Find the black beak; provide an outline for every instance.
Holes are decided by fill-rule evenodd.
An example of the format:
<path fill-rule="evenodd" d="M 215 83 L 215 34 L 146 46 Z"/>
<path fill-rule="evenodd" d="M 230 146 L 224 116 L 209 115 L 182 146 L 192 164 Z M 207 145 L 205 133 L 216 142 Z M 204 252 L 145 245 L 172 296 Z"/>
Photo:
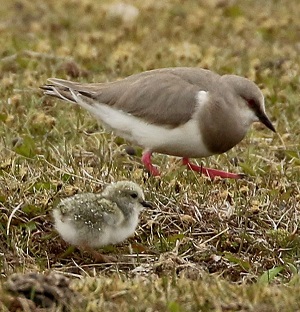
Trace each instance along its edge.
<path fill-rule="evenodd" d="M 261 123 L 262 123 L 268 128 L 274 132 L 276 133 L 276 131 L 273 125 L 265 113 L 263 113 L 258 116 L 258 117 Z"/>
<path fill-rule="evenodd" d="M 146 201 L 142 201 L 141 204 L 143 207 L 148 208 L 153 208 L 153 206 L 151 202 Z"/>

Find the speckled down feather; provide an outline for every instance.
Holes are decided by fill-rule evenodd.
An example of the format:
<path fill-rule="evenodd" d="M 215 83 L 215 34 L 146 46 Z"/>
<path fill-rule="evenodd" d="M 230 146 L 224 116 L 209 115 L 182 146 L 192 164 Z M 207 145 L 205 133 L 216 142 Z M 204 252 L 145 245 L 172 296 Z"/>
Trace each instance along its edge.
<path fill-rule="evenodd" d="M 150 207 L 149 203 L 144 200 L 144 195 L 142 189 L 135 183 L 126 181 L 122 181 L 110 185 L 100 194 L 87 193 L 74 195 L 74 196 L 64 199 L 57 205 L 53 212 L 53 216 L 55 221 L 55 227 L 64 240 L 75 245 L 84 245 L 92 247 L 97 247 L 120 242 L 133 234 L 138 224 L 138 219 L 140 211 L 145 207 Z"/>

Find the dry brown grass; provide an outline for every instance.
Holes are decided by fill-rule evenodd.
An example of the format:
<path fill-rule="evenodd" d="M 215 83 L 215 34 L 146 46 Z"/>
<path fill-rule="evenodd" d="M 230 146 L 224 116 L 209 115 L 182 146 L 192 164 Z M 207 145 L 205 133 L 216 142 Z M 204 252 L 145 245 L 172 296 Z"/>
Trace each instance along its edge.
<path fill-rule="evenodd" d="M 87 311 L 111 310 L 117 311 L 295 311 L 300 309 L 297 302 L 299 287 L 298 275 L 300 244 L 299 238 L 300 162 L 299 50 L 300 4 L 297 0 L 268 1 L 262 5 L 259 1 L 211 1 L 208 6 L 197 1 L 131 1 L 140 11 L 139 17 L 130 24 L 108 14 L 109 1 L 43 1 L 38 3 L 20 0 L 1 5 L 0 42 L 0 212 L 0 269 L 4 282 L 12 273 L 39 272 L 58 272 L 71 278 L 72 287 L 89 299 Z M 248 174 L 247 179 L 237 181 L 223 180 L 211 181 L 181 167 L 178 159 L 155 154 L 154 161 L 164 170 L 161 178 L 149 178 L 139 160 L 141 150 L 137 147 L 135 157 L 125 153 L 126 142 L 102 131 L 93 118 L 76 107 L 42 96 L 38 89 L 51 76 L 89 82 L 112 80 L 145 70 L 169 66 L 196 66 L 208 68 L 221 73 L 236 73 L 253 79 L 261 86 L 266 98 L 267 111 L 276 125 L 278 136 L 256 125 L 244 141 L 225 155 L 199 160 L 210 166 Z M 109 265 L 95 264 L 89 256 L 63 242 L 53 230 L 51 212 L 53 205 L 61 198 L 80 192 L 99 192 L 106 182 L 129 179 L 141 185 L 145 191 L 147 199 L 154 203 L 154 209 L 145 212 L 135 236 L 122 244 L 105 248 L 103 252 L 128 255 L 128 262 Z M 6 307 L 16 298 L 6 294 Z"/>

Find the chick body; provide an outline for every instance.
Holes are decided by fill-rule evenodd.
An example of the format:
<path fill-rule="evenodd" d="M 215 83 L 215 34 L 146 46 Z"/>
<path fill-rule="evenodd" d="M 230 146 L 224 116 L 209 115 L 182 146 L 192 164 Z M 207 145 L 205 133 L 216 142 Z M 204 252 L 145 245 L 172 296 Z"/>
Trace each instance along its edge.
<path fill-rule="evenodd" d="M 145 201 L 143 191 L 137 184 L 127 181 L 121 181 L 110 185 L 100 194 L 88 193 L 82 194 L 78 194 L 62 200 L 53 211 L 53 215 L 55 222 L 55 228 L 66 242 L 75 245 L 80 245 L 92 247 L 99 247 L 110 244 L 115 244 L 123 241 L 133 234 L 138 224 L 140 211 L 145 207 L 150 207 L 149 203 Z"/>

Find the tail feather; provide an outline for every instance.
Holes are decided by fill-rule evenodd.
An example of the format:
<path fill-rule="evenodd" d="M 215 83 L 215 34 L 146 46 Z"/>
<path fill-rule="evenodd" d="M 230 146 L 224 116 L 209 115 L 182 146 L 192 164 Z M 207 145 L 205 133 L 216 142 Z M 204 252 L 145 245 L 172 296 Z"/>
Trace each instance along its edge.
<path fill-rule="evenodd" d="M 50 83 L 40 87 L 40 89 L 42 89 L 44 94 L 47 95 L 51 96 L 73 103 L 78 103 L 78 95 L 81 95 L 89 98 L 93 98 L 92 97 L 93 92 L 83 91 L 79 90 L 80 86 L 80 84 L 73 82 L 61 79 L 54 78 L 50 78 L 47 81 Z"/>
<path fill-rule="evenodd" d="M 78 83 L 62 79 L 56 78 L 48 78 L 47 80 L 50 84 L 48 85 L 51 85 L 64 88 L 76 88 L 76 86 L 81 85 Z"/>
<path fill-rule="evenodd" d="M 48 95 L 59 98 L 59 99 L 64 100 L 68 102 L 74 103 L 76 102 L 71 93 L 69 89 L 62 89 L 62 88 L 51 85 L 45 85 L 41 87 L 40 87 L 45 95 Z"/>

